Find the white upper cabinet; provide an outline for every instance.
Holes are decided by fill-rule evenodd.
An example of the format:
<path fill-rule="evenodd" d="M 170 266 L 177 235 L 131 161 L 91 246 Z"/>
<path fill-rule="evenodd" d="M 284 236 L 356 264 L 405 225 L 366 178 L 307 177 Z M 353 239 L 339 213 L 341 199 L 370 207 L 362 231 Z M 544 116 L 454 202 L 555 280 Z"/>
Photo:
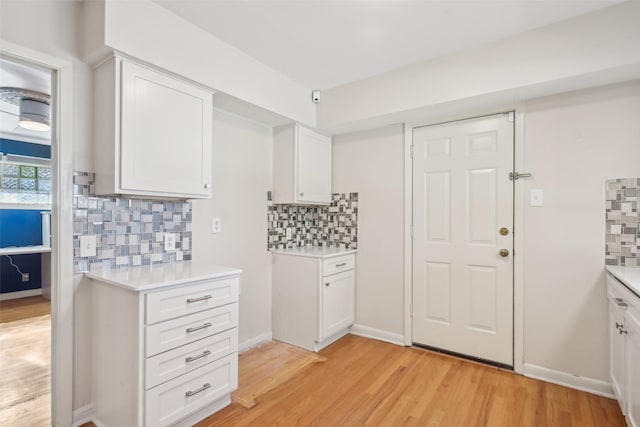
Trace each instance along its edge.
<path fill-rule="evenodd" d="M 96 193 L 106 195 L 117 194 L 154 197 L 197 198 L 211 197 L 212 161 L 212 92 L 170 75 L 114 56 L 96 68 L 94 78 L 94 122 Z"/>
<path fill-rule="evenodd" d="M 274 177 L 273 202 L 277 204 L 309 204 L 316 205 L 329 204 L 331 200 L 331 168 L 332 142 L 331 138 L 298 124 L 274 128 L 274 148 L 273 173 Z"/>

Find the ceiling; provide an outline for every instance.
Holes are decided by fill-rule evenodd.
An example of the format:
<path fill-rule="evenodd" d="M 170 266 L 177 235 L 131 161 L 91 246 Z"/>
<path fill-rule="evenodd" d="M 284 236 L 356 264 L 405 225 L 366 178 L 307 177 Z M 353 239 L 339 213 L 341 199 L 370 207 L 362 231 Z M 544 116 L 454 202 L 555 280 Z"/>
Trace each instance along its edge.
<path fill-rule="evenodd" d="M 564 20 L 620 2 L 619 0 L 599 1 L 571 0 L 526 1 L 514 0 L 490 1 L 317 1 L 301 0 L 275 1 L 153 0 L 162 6 L 310 89 L 328 89 L 398 68 L 470 48 Z"/>
<path fill-rule="evenodd" d="M 35 91 L 51 95 L 51 74 L 49 71 L 0 58 L 0 87 L 13 87 Z M 37 132 L 24 129 L 18 126 L 18 122 L 19 106 L 0 100 L 0 137 L 44 144 L 50 144 L 50 132 Z"/>

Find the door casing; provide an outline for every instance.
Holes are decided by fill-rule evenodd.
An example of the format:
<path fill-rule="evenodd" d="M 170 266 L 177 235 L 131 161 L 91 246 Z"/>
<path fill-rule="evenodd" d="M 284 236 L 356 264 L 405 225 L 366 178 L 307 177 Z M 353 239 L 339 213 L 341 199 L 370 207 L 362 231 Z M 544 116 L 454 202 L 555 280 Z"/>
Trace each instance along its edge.
<path fill-rule="evenodd" d="M 73 64 L 68 61 L 0 39 L 0 56 L 11 60 L 49 69 L 52 73 L 52 125 L 51 129 L 52 163 L 54 170 L 54 183 L 52 197 L 52 208 L 51 299 L 51 401 L 52 417 L 51 421 L 53 426 L 71 426 L 73 422 L 73 369 L 74 309 L 73 250 L 72 190 L 73 181 Z"/>
<path fill-rule="evenodd" d="M 523 103 L 495 109 L 488 109 L 486 113 L 474 114 L 458 117 L 445 117 L 441 120 L 428 120 L 408 122 L 404 125 L 404 235 L 404 334 L 406 346 L 412 346 L 412 294 L 413 290 L 412 277 L 412 236 L 413 190 L 412 186 L 413 176 L 411 149 L 413 142 L 413 132 L 414 128 L 487 116 L 510 111 L 515 111 L 514 148 L 514 170 L 520 172 L 524 172 L 524 129 L 525 109 Z M 513 240 L 514 255 L 513 262 L 513 299 L 513 327 L 514 363 L 513 368 L 516 373 L 523 374 L 524 358 L 524 344 L 523 340 L 524 330 L 524 283 L 523 260 L 525 255 L 523 238 L 525 198 L 524 181 L 515 181 L 513 204 L 514 218 L 513 225 L 514 229 Z"/>

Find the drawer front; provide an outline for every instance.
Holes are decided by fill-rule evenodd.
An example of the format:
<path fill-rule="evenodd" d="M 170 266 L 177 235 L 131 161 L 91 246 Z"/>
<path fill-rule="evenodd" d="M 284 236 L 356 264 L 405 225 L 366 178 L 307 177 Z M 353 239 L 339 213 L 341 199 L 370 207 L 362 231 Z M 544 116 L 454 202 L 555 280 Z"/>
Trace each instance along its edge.
<path fill-rule="evenodd" d="M 157 355 L 145 360 L 145 388 L 149 389 L 174 378 L 191 371 L 229 354 L 237 352 L 238 346 L 238 337 L 237 328 L 234 328 L 214 335 Z"/>
<path fill-rule="evenodd" d="M 195 341 L 238 326 L 238 303 L 234 303 L 201 312 L 145 327 L 145 356 L 149 357 Z"/>
<path fill-rule="evenodd" d="M 239 285 L 239 277 L 218 280 L 201 282 L 146 294 L 145 305 L 146 321 L 147 325 L 174 318 L 183 316 L 238 301 Z"/>
<path fill-rule="evenodd" d="M 227 356 L 151 389 L 145 392 L 145 426 L 150 427 L 168 426 L 233 391 L 237 389 L 237 373 L 238 369 L 237 352 Z"/>
<path fill-rule="evenodd" d="M 323 266 L 322 275 L 326 276 L 354 269 L 355 265 L 355 255 L 351 254 L 344 256 L 336 257 L 323 260 Z"/>

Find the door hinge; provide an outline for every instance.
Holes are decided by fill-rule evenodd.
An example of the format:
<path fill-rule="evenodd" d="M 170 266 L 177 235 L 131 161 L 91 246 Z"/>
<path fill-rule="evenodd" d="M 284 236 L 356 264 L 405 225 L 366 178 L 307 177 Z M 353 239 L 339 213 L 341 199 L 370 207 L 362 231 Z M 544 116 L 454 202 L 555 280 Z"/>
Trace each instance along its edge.
<path fill-rule="evenodd" d="M 414 158 L 414 145 L 411 145 L 410 148 L 410 157 L 413 158 Z"/>
<path fill-rule="evenodd" d="M 526 173 L 510 172 L 509 175 L 509 179 L 513 181 L 513 180 L 517 180 L 523 178 L 528 178 L 532 177 L 532 174 L 530 173 Z"/>
<path fill-rule="evenodd" d="M 512 123 L 513 121 L 514 123 L 514 116 L 515 116 L 513 111 L 512 111 L 508 113 L 508 121 Z"/>

